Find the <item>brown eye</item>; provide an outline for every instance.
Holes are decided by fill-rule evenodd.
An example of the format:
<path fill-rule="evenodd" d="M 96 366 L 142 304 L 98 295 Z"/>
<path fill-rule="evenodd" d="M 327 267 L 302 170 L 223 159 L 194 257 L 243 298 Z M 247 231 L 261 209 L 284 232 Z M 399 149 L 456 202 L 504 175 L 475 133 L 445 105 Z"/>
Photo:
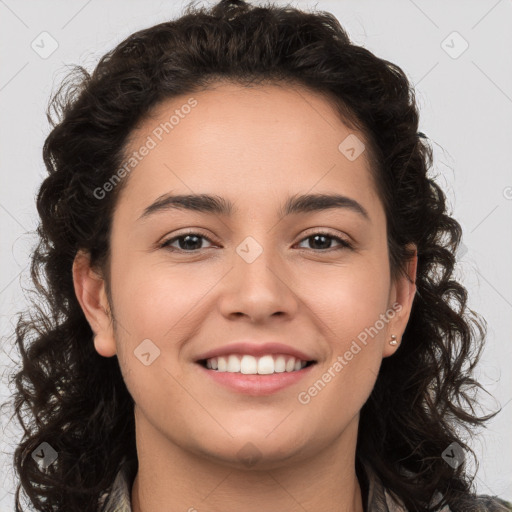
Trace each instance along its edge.
<path fill-rule="evenodd" d="M 160 247 L 165 248 L 172 251 L 193 252 L 199 249 L 203 248 L 201 240 L 203 239 L 211 242 L 211 240 L 207 237 L 198 233 L 186 233 L 181 235 L 174 237 L 162 243 Z M 174 247 L 170 244 L 175 244 L 173 243 L 178 242 L 178 247 Z"/>
<path fill-rule="evenodd" d="M 352 245 L 348 242 L 341 238 L 327 233 L 323 233 L 319 232 L 308 236 L 301 241 L 302 242 L 308 240 L 314 246 L 313 249 L 323 251 L 334 249 L 330 247 L 332 239 L 333 240 L 337 241 L 342 248 L 346 248 L 351 249 Z"/>

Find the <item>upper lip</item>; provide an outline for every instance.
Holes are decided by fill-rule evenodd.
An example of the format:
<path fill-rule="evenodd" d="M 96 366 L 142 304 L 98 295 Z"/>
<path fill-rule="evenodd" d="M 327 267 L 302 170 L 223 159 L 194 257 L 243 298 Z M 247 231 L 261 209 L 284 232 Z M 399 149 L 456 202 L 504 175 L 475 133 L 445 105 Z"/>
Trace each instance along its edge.
<path fill-rule="evenodd" d="M 259 343 L 254 343 L 249 341 L 233 343 L 216 348 L 214 348 L 196 357 L 197 362 L 215 357 L 232 354 L 253 355 L 251 356 L 259 357 L 270 354 L 278 354 L 289 355 L 304 361 L 314 361 L 314 358 L 303 352 L 293 347 L 280 343 L 275 342 Z"/>

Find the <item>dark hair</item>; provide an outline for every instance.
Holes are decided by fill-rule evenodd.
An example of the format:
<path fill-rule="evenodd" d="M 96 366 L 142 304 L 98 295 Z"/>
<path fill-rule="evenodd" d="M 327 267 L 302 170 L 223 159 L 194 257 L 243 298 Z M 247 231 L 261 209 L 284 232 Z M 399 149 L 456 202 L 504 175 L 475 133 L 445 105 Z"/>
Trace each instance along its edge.
<path fill-rule="evenodd" d="M 41 300 L 17 318 L 16 337 L 23 365 L 15 377 L 14 411 L 25 432 L 13 456 L 20 479 L 16 494 L 16 511 L 21 511 L 19 497 L 21 486 L 38 511 L 95 511 L 99 496 L 112 484 L 123 457 L 136 460 L 133 401 L 125 385 L 117 358 L 104 358 L 95 351 L 92 331 L 75 296 L 71 268 L 78 249 L 90 252 L 92 264 L 108 278 L 110 228 L 116 199 L 126 180 L 100 201 L 95 193 L 122 166 L 132 131 L 163 100 L 203 90 L 220 81 L 245 85 L 270 83 L 297 86 L 325 95 L 348 126 L 363 133 L 376 185 L 386 213 L 391 275 L 397 277 L 412 254 L 405 245 L 412 241 L 418 248 L 417 291 L 401 346 L 394 356 L 384 359 L 373 391 L 361 411 L 356 458 L 368 463 L 390 491 L 400 498 L 409 510 L 425 511 L 437 491 L 453 511 L 464 510 L 473 491 L 465 463 L 454 469 L 442 459 L 442 452 L 454 441 L 471 454 L 461 429 L 469 433 L 493 415 L 477 416 L 473 391 L 483 388 L 472 378 L 472 371 L 480 356 L 486 331 L 485 321 L 466 306 L 467 290 L 452 277 L 462 230 L 458 222 L 448 214 L 443 191 L 428 174 L 433 158 L 429 140 L 418 134 L 418 112 L 413 89 L 401 68 L 352 43 L 336 18 L 328 12 L 304 12 L 288 6 L 251 6 L 239 0 L 223 0 L 208 9 L 189 4 L 182 17 L 134 33 L 101 58 L 92 74 L 76 65 L 53 97 L 46 113 L 53 127 L 44 144 L 43 156 L 48 172 L 37 197 L 39 243 L 32 256 L 31 277 Z M 43 473 L 30 455 L 44 441 L 58 451 L 58 460 Z"/>

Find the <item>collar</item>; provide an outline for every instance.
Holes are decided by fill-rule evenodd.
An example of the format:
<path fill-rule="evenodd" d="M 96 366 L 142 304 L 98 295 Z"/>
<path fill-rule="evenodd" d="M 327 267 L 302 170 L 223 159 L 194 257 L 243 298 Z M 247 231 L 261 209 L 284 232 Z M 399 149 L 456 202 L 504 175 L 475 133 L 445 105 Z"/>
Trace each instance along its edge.
<path fill-rule="evenodd" d="M 99 510 L 102 512 L 132 512 L 131 501 L 131 491 L 137 470 L 137 461 L 125 461 L 122 464 L 109 491 L 105 492 L 101 497 L 99 501 Z M 366 505 L 366 512 L 407 512 L 407 510 L 401 501 L 394 498 L 383 485 L 380 479 L 373 470 L 370 465 L 363 463 L 362 466 L 367 479 L 368 489 Z M 438 512 L 451 512 L 449 507 L 445 506 Z M 435 496 L 435 502 L 440 497 Z"/>

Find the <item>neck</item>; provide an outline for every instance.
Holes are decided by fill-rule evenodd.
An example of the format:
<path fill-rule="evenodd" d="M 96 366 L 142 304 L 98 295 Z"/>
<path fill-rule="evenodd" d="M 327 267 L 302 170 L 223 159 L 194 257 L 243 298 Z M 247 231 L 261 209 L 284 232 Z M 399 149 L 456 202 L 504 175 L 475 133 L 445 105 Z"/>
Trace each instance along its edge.
<path fill-rule="evenodd" d="M 246 512 L 259 512 L 263 510 L 285 510 L 289 511 L 320 510 L 327 512 L 363 512 L 362 496 L 355 470 L 355 448 L 357 437 L 357 417 L 333 443 L 311 457 L 301 459 L 297 456 L 279 463 L 274 462 L 265 469 L 240 468 L 238 464 L 215 459 L 207 454 L 184 449 L 154 429 L 146 419 L 136 414 L 136 438 L 138 462 L 138 471 L 131 490 L 132 512 L 151 512 L 155 510 L 166 510 L 170 512 L 204 512 L 218 510 L 225 512 L 237 512 L 242 509 Z M 255 467 L 260 468 L 262 460 Z"/>

